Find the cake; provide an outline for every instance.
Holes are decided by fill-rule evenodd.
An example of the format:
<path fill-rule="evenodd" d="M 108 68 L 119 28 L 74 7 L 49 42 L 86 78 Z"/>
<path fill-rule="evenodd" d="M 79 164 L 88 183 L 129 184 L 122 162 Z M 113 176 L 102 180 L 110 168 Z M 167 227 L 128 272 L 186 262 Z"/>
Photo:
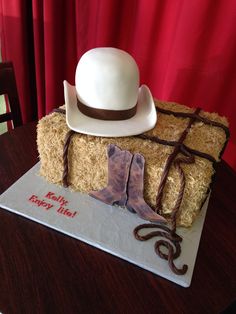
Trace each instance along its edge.
<path fill-rule="evenodd" d="M 133 153 L 140 153 L 145 157 L 144 192 L 144 198 L 152 208 L 156 207 L 156 197 L 167 159 L 174 150 L 174 143 L 178 141 L 181 134 L 187 126 L 190 119 L 185 117 L 174 116 L 175 112 L 180 112 L 184 115 L 193 113 L 194 109 L 172 102 L 166 102 L 155 100 L 158 116 L 158 121 L 155 128 L 138 136 L 121 137 L 116 138 L 98 137 L 77 133 L 73 133 L 68 151 L 68 180 L 69 186 L 72 190 L 87 193 L 93 190 L 99 190 L 106 186 L 108 173 L 107 164 L 107 145 L 114 144 Z M 199 118 L 191 127 L 182 147 L 194 156 L 195 161 L 189 164 L 185 163 L 181 164 L 185 177 L 185 188 L 177 222 L 178 226 L 190 227 L 197 216 L 209 192 L 215 170 L 215 163 L 220 161 L 220 156 L 227 139 L 227 134 L 222 127 L 205 124 L 201 119 L 206 119 L 227 127 L 227 120 L 215 113 L 200 111 Z M 38 148 L 41 163 L 40 173 L 48 182 L 63 185 L 63 179 L 64 165 L 63 154 L 66 135 L 70 130 L 66 123 L 65 114 L 58 112 L 54 112 L 41 119 L 38 124 L 38 134 L 37 138 Z M 173 164 L 169 172 L 164 189 L 160 213 L 168 218 L 176 201 L 180 187 L 180 179 L 178 171 Z M 183 155 L 180 151 L 178 157 Z M 169 115 L 169 111 L 174 112 Z"/>
<path fill-rule="evenodd" d="M 76 72 L 76 87 L 64 82 L 65 105 L 44 117 L 39 122 L 37 128 L 37 142 L 40 160 L 40 173 L 48 182 L 65 186 L 72 190 L 88 194 L 111 205 L 119 204 L 147 220 L 160 222 L 159 228 L 165 231 L 163 236 L 170 240 L 175 248 L 176 254 L 166 241 L 156 243 L 156 251 L 163 258 L 167 259 L 174 273 L 183 274 L 187 271 L 186 264 L 180 271 L 175 268 L 173 261 L 180 253 L 179 243 L 181 239 L 176 234 L 176 226 L 191 227 L 199 213 L 204 202 L 209 194 L 215 171 L 215 166 L 220 159 L 229 135 L 227 119 L 215 113 L 209 113 L 197 108 L 191 108 L 177 103 L 153 99 L 150 91 L 146 85 L 139 86 L 139 72 L 136 64 L 130 55 L 118 49 L 110 48 L 97 48 L 86 53 L 79 61 Z M 126 193 L 126 199 L 117 201 L 109 195 L 108 202 L 105 194 L 109 189 L 110 184 L 123 184 L 111 180 L 122 172 L 126 176 L 125 183 L 119 192 L 119 186 L 115 186 L 116 193 Z M 110 156 L 117 152 L 116 166 L 111 170 L 109 166 Z M 160 245 L 168 247 L 168 255 L 160 253 Z M 145 240 L 138 233 L 141 227 L 137 227 L 134 234 L 138 240 Z M 170 222 L 170 228 L 161 224 Z M 142 204 L 136 203 L 135 196 Z M 154 224 L 144 225 L 148 228 Z M 133 202 L 128 203 L 132 196 Z"/>

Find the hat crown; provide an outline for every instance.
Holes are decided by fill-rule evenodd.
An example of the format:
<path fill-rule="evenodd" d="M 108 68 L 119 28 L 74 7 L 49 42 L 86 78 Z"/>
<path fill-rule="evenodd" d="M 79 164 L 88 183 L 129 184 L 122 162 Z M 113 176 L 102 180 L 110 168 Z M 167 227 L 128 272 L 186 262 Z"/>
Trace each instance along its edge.
<path fill-rule="evenodd" d="M 119 49 L 113 48 L 95 48 L 85 53 L 78 62 L 75 79 L 77 96 L 81 102 L 88 106 L 93 108 L 113 110 L 124 110 L 132 108 L 136 105 L 138 97 L 139 81 L 139 72 L 137 64 L 131 55 Z"/>

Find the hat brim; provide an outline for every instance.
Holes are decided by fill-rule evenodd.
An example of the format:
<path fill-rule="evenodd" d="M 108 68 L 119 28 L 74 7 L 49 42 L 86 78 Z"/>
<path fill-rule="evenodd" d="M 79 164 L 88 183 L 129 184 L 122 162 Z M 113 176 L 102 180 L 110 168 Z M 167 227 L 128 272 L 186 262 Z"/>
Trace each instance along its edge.
<path fill-rule="evenodd" d="M 81 133 L 95 136 L 110 137 L 122 137 L 135 135 L 140 134 L 154 128 L 157 120 L 157 116 L 154 102 L 151 93 L 149 89 L 146 85 L 142 85 L 139 89 L 136 114 L 132 118 L 125 120 L 112 121 L 95 119 L 85 115 L 78 109 L 77 104 L 77 99 L 76 90 L 75 86 L 71 85 L 66 81 L 64 81 L 64 94 L 66 109 L 66 121 L 69 128 L 77 132 Z"/>

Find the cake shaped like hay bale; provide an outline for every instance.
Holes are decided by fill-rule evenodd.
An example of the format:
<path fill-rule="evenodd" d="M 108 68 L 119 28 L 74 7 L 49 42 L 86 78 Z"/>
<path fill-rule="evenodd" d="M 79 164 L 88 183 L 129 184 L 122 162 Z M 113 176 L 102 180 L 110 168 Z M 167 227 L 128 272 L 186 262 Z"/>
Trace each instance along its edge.
<path fill-rule="evenodd" d="M 184 178 L 184 186 L 177 218 L 177 226 L 190 227 L 200 210 L 208 194 L 214 171 L 214 163 L 220 161 L 220 156 L 228 137 L 227 129 L 228 125 L 227 119 L 215 113 L 209 113 L 201 111 L 197 112 L 193 109 L 176 103 L 156 101 L 158 116 L 157 124 L 154 129 L 138 136 L 114 138 L 97 137 L 76 133 L 71 136 L 71 140 L 68 144 L 68 173 L 67 178 L 69 185 L 73 190 L 88 193 L 93 190 L 99 190 L 107 185 L 107 157 L 106 152 L 108 144 L 114 144 L 124 150 L 128 150 L 132 153 L 141 153 L 145 159 L 144 190 L 144 198 L 151 207 L 157 208 L 159 213 L 168 218 L 171 214 L 179 197 L 180 191 L 183 186 L 183 176 Z M 63 153 L 66 136 L 69 130 L 65 118 L 65 113 L 55 112 L 40 120 L 38 124 L 37 141 L 41 164 L 40 174 L 48 181 L 55 184 L 62 184 L 64 169 Z M 170 167 L 166 167 L 169 161 Z M 183 173 L 181 179 L 181 168 Z"/>

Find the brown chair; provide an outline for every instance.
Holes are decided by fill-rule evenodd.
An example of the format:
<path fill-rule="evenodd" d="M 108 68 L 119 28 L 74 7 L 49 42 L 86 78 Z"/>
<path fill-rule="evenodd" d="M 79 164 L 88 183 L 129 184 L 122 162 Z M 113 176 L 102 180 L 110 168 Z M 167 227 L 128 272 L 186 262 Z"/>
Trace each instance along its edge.
<path fill-rule="evenodd" d="M 10 108 L 10 112 L 4 113 L 5 114 L 0 114 L 0 123 L 2 122 L 11 121 L 12 119 L 14 127 L 20 126 L 24 123 L 22 123 L 22 119 L 19 100 L 16 83 L 14 70 L 12 62 L 1 62 L 0 65 L 0 95 L 6 94 L 8 97 L 9 104 Z"/>

